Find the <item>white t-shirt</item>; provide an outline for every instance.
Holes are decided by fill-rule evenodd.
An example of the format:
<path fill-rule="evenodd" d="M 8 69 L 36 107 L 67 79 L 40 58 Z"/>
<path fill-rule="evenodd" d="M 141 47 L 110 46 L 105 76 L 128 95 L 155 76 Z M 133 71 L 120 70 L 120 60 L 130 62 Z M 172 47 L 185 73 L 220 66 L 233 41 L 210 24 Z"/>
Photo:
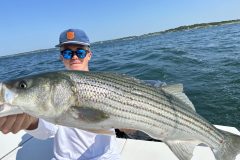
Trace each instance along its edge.
<path fill-rule="evenodd" d="M 38 129 L 32 130 L 28 130 L 27 132 L 34 137 L 40 139 L 45 139 L 49 138 L 54 137 L 54 147 L 53 151 L 55 157 L 51 160 L 109 160 L 120 160 L 120 150 L 119 150 L 115 135 L 111 136 L 105 135 L 100 135 L 75 128 L 71 128 L 53 124 L 43 120 L 39 119 Z"/>

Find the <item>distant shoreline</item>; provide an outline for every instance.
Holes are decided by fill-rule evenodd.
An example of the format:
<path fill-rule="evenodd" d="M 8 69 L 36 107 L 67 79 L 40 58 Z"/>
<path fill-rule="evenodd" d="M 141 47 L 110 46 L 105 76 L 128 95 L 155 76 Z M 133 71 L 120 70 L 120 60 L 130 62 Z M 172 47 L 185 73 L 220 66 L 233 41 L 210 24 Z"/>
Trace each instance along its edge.
<path fill-rule="evenodd" d="M 49 48 L 47 49 L 38 49 L 30 51 L 17 53 L 16 54 L 12 54 L 8 55 L 0 56 L 0 58 L 7 58 L 11 57 L 16 56 L 24 55 L 32 53 L 39 53 L 37 52 L 42 53 L 44 51 L 55 50 L 58 48 Z"/>
<path fill-rule="evenodd" d="M 240 23 L 240 19 L 235 19 L 237 20 L 232 20 L 224 21 L 216 22 L 204 23 L 189 25 L 181 26 L 176 28 L 170 29 L 160 32 L 149 33 L 151 36 L 151 34 L 162 33 L 173 32 L 186 30 L 193 29 L 204 28 L 208 27 L 217 26 L 228 24 L 235 24 Z"/>
<path fill-rule="evenodd" d="M 178 27 L 172 29 L 168 29 L 163 31 L 155 32 L 144 34 L 137 36 L 131 36 L 119 38 L 108 40 L 93 42 L 92 45 L 97 44 L 98 44 L 111 41 L 126 40 L 127 40 L 143 36 L 149 36 L 162 34 L 172 32 L 182 31 L 186 30 L 202 28 L 206 28 L 208 27 L 224 25 L 229 24 L 235 24 L 240 23 L 240 19 L 235 19 L 237 20 L 230 20 L 217 22 L 203 23 L 196 24 L 190 25 L 186 25 Z M 40 52 L 44 50 L 52 50 L 57 48 L 49 48 L 47 49 L 39 49 L 31 51 L 18 53 L 10 55 L 0 56 L 0 58 L 10 57 L 13 56 L 25 54 L 36 52 Z"/>
<path fill-rule="evenodd" d="M 94 44 L 101 43 L 108 41 L 119 40 L 123 40 L 130 39 L 143 36 L 148 36 L 162 34 L 172 32 L 182 31 L 187 30 L 194 29 L 205 28 L 210 27 L 223 25 L 230 24 L 236 24 L 240 23 L 240 19 L 235 19 L 237 20 L 231 20 L 216 22 L 203 23 L 188 25 L 186 25 L 174 28 L 165 30 L 163 31 L 155 32 L 144 34 L 137 36 L 131 36 L 120 38 L 109 40 L 101 41 L 97 42 L 93 42 L 96 43 Z"/>

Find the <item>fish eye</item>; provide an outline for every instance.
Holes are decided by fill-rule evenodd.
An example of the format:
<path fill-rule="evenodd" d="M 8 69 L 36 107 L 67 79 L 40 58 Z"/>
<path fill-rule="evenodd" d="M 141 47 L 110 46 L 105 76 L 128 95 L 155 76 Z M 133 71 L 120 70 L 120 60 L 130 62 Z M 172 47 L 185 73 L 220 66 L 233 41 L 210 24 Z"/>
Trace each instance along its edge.
<path fill-rule="evenodd" d="M 27 88 L 27 84 L 26 81 L 20 81 L 18 87 L 19 85 L 19 88 L 23 89 Z"/>

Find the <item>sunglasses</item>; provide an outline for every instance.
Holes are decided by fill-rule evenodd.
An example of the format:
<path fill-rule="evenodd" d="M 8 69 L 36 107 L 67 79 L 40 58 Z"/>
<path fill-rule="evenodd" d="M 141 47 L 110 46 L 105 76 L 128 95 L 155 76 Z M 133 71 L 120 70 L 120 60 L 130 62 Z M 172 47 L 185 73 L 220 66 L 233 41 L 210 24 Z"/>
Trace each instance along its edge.
<path fill-rule="evenodd" d="M 72 59 L 72 58 L 75 54 L 78 58 L 83 59 L 85 58 L 88 52 L 88 50 L 82 49 L 78 49 L 75 51 L 74 51 L 70 49 L 66 49 L 62 51 L 61 50 L 61 54 L 64 58 L 65 59 L 69 59 L 67 60 Z"/>

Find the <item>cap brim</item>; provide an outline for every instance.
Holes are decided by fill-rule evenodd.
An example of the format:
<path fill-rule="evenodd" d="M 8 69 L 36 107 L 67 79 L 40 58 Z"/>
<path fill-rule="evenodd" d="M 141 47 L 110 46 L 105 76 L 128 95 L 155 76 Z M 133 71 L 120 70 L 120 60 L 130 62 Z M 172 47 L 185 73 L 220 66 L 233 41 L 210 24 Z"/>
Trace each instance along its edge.
<path fill-rule="evenodd" d="M 91 44 L 77 41 L 67 41 L 69 42 L 64 42 L 57 45 L 54 47 L 60 47 L 65 44 L 77 44 L 87 46 L 91 46 L 89 45 Z"/>

